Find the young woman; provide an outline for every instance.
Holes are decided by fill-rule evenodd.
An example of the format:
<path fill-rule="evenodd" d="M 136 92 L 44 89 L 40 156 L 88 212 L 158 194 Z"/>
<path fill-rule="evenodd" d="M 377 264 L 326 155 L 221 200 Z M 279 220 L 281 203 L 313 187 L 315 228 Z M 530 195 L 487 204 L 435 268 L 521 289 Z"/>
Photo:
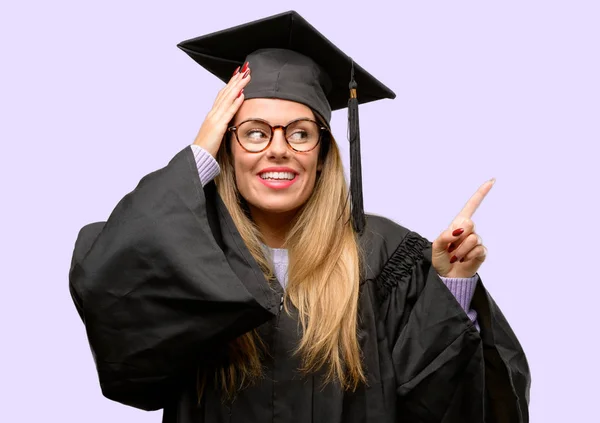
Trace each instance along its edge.
<path fill-rule="evenodd" d="M 528 422 L 529 372 L 524 353 L 509 326 L 476 274 L 487 253 L 470 218 L 493 184 L 483 184 L 450 226 L 433 243 L 383 217 L 357 215 L 350 205 L 339 151 L 328 126 L 332 109 L 340 108 L 336 74 L 348 75 L 356 66 L 359 85 L 368 87 L 385 88 L 336 49 L 294 11 L 182 43 L 181 47 L 210 71 L 223 78 L 224 69 L 234 70 L 224 51 L 237 39 L 245 59 L 220 91 L 192 146 L 186 146 L 163 168 L 146 176 L 116 207 L 107 221 L 86 225 L 77 238 L 70 275 L 70 291 L 87 330 L 105 397 L 145 410 L 164 409 L 163 422 L 441 422 Z"/>

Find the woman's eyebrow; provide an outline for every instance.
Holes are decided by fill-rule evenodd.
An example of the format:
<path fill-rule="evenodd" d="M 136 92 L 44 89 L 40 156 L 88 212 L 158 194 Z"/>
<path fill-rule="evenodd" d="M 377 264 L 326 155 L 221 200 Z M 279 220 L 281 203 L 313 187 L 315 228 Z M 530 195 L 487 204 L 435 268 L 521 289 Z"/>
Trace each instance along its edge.
<path fill-rule="evenodd" d="M 250 116 L 243 119 L 240 119 L 240 122 L 242 122 L 250 120 L 256 120 L 263 121 L 272 125 L 272 126 L 276 126 L 278 125 L 273 125 L 271 121 L 263 118 Z M 302 119 L 308 119 L 313 120 L 315 119 L 309 116 L 300 116 L 302 117 L 297 117 L 288 121 L 284 124 L 281 125 L 285 126 L 294 121 Z"/>

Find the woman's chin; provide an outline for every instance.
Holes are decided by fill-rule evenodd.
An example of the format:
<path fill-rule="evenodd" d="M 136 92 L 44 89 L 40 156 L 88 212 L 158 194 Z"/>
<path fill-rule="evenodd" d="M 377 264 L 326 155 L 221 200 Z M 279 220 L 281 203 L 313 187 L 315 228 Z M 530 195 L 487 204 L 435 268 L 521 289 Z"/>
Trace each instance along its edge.
<path fill-rule="evenodd" d="M 253 208 L 262 213 L 267 214 L 293 214 L 299 209 L 301 205 L 295 205 L 288 202 L 276 201 L 260 201 L 252 203 L 252 208 Z"/>

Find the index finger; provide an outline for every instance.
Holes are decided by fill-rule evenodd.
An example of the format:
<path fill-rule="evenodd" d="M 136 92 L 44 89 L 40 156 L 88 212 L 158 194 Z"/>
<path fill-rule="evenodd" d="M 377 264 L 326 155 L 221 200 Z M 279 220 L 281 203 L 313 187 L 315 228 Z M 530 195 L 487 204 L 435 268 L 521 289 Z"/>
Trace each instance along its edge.
<path fill-rule="evenodd" d="M 479 188 L 467 202 L 461 211 L 457 216 L 457 218 L 471 218 L 488 193 L 491 189 L 495 182 L 495 177 L 480 186 Z"/>

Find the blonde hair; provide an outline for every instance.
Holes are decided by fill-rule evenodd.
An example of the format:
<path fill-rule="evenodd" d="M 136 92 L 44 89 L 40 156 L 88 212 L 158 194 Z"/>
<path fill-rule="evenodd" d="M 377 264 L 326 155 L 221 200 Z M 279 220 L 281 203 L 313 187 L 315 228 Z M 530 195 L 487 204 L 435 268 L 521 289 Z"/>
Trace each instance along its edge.
<path fill-rule="evenodd" d="M 319 158 L 322 162 L 322 169 L 318 177 L 312 194 L 299 211 L 283 245 L 288 249 L 288 281 L 285 298 L 285 311 L 289 311 L 290 302 L 297 310 L 303 335 L 295 353 L 302 356 L 302 372 L 309 373 L 327 366 L 324 383 L 338 381 L 344 390 L 353 390 L 366 381 L 357 335 L 359 283 L 360 277 L 360 254 L 355 233 L 350 222 L 350 205 L 348 199 L 348 191 L 339 150 L 332 136 L 328 134 L 323 136 Z M 233 161 L 228 139 L 224 139 L 217 156 L 222 171 L 216 179 L 218 190 L 247 247 L 263 271 L 267 280 L 271 280 L 273 275 L 272 267 L 261 246 L 262 238 L 248 211 L 245 201 L 239 193 L 235 180 Z M 227 398 L 232 398 L 237 391 L 257 381 L 262 375 L 262 357 L 264 346 L 256 331 L 251 331 L 229 343 L 226 353 L 226 361 L 214 374 L 216 387 L 220 387 Z M 198 388 L 201 397 L 206 381 L 206 375 L 202 375 Z"/>

